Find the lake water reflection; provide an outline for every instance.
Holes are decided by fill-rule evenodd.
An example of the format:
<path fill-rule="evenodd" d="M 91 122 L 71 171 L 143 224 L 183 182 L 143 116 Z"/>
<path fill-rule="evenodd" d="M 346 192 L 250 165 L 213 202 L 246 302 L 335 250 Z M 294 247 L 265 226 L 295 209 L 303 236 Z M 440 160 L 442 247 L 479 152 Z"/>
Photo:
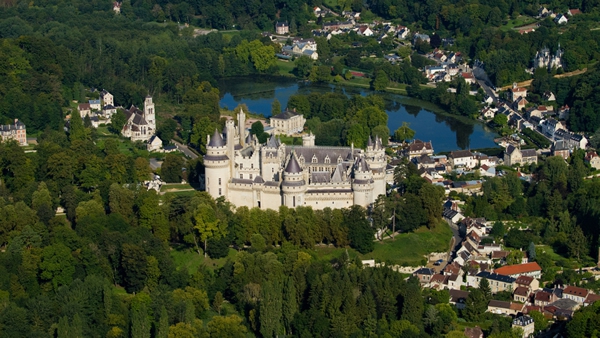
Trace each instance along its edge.
<path fill-rule="evenodd" d="M 382 94 L 386 102 L 386 111 L 388 115 L 388 126 L 391 132 L 397 129 L 405 121 L 410 123 L 410 127 L 416 131 L 416 137 L 425 141 L 432 141 L 436 152 L 447 151 L 459 149 L 471 149 L 497 147 L 493 140 L 497 135 L 481 124 L 469 121 L 465 122 L 451 116 L 434 113 L 418 105 L 427 104 L 400 95 L 390 94 Z M 295 80 L 277 77 L 245 77 L 221 80 L 219 84 L 221 95 L 220 106 L 234 109 L 238 104 L 245 103 L 252 112 L 269 116 L 271 111 L 271 105 L 275 97 L 280 101 L 282 107 L 286 107 L 289 97 L 295 94 L 301 94 L 333 92 L 339 92 L 349 95 L 366 95 L 374 92 L 357 88 L 299 82 Z"/>

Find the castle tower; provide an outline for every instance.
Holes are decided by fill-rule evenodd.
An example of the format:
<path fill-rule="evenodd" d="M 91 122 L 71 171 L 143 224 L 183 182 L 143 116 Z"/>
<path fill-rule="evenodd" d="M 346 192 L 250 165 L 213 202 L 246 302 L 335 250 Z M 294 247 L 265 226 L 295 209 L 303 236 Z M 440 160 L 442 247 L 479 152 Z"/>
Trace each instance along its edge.
<path fill-rule="evenodd" d="M 283 174 L 283 181 L 281 187 L 283 194 L 283 205 L 292 208 L 303 205 L 304 203 L 304 196 L 306 189 L 306 182 L 303 177 L 303 172 L 295 156 L 294 152 L 291 152 L 289 160 Z"/>
<path fill-rule="evenodd" d="M 382 140 L 379 136 L 375 136 L 374 141 L 369 138 L 365 155 L 365 159 L 371 171 L 374 184 L 374 189 L 373 193 L 375 199 L 378 195 L 386 193 L 385 170 L 387 165 L 385 150 L 382 144 Z"/>
<path fill-rule="evenodd" d="M 308 133 L 310 134 L 304 135 L 302 136 L 303 146 L 306 147 L 315 146 L 315 135 L 310 132 Z"/>
<path fill-rule="evenodd" d="M 356 160 L 354 167 L 354 178 L 352 182 L 353 198 L 353 204 L 365 207 L 374 202 L 374 197 L 373 192 L 374 188 L 374 184 L 372 172 L 365 158 L 361 157 Z"/>
<path fill-rule="evenodd" d="M 229 162 L 230 166 L 230 173 L 234 173 L 235 163 L 235 145 L 239 143 L 239 138 L 235 131 L 235 125 L 233 120 L 228 120 L 225 125 L 226 137 L 225 141 L 226 143 L 227 155 L 230 160 Z"/>
<path fill-rule="evenodd" d="M 228 155 L 228 148 L 220 133 L 216 129 L 212 137 L 207 136 L 207 153 L 204 157 L 205 173 L 205 184 L 206 190 L 213 198 L 217 198 L 221 196 L 228 196 L 227 186 L 231 176 L 230 163 L 234 162 Z"/>
<path fill-rule="evenodd" d="M 261 155 L 260 159 L 261 163 L 260 167 L 261 169 L 261 174 L 262 178 L 266 181 L 281 181 L 280 172 L 281 165 L 284 161 L 285 147 L 280 147 L 281 145 L 273 134 L 268 141 L 260 149 Z"/>
<path fill-rule="evenodd" d="M 246 126 L 245 128 L 246 122 L 246 114 L 241 107 L 237 115 L 238 125 L 240 144 L 245 147 L 246 131 Z"/>
<path fill-rule="evenodd" d="M 156 130 L 155 108 L 152 98 L 149 94 L 145 99 L 144 106 L 144 117 L 147 123 L 148 123 L 148 127 L 152 130 Z"/>

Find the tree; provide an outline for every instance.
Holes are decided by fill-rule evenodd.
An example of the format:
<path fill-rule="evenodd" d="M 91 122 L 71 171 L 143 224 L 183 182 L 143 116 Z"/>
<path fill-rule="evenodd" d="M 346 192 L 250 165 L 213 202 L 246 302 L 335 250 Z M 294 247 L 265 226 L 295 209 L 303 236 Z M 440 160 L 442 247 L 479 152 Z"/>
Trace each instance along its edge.
<path fill-rule="evenodd" d="M 261 300 L 259 306 L 260 330 L 263 337 L 273 337 L 280 332 L 282 317 L 282 293 L 281 284 L 278 282 L 274 282 L 266 281 L 261 288 Z"/>
<path fill-rule="evenodd" d="M 295 316 L 298 311 L 297 292 L 294 281 L 293 277 L 288 277 L 285 281 L 283 293 L 283 307 L 282 312 L 284 328 L 287 334 L 292 334 L 292 322 Z"/>
<path fill-rule="evenodd" d="M 272 103 L 271 115 L 274 116 L 280 114 L 282 110 L 281 109 L 281 105 L 279 101 L 276 97 Z M 263 131 L 264 133 L 264 128 Z"/>
<path fill-rule="evenodd" d="M 231 315 L 226 317 L 220 316 L 215 316 L 208 324 L 207 330 L 211 338 L 245 338 L 247 329 L 242 323 L 242 318 L 235 315 Z"/>
<path fill-rule="evenodd" d="M 381 70 L 376 73 L 376 74 L 374 78 L 371 83 L 371 88 L 377 91 L 382 91 L 386 89 L 389 85 L 390 81 L 386 73 L 382 70 Z"/>
<path fill-rule="evenodd" d="M 495 124 L 501 128 L 503 128 L 507 126 L 508 122 L 508 118 L 506 115 L 502 114 L 496 114 L 494 117 L 493 121 L 494 123 Z"/>
<path fill-rule="evenodd" d="M 250 132 L 252 135 L 256 135 L 260 143 L 262 143 L 266 142 L 268 137 L 268 133 L 264 132 L 264 126 L 262 122 L 260 121 L 256 121 L 251 125 L 251 129 Z"/>
<path fill-rule="evenodd" d="M 528 315 L 534 319 L 534 322 L 535 332 L 538 332 L 546 329 L 549 325 L 548 321 L 542 313 L 538 311 L 534 310 L 535 311 L 530 311 Z"/>
<path fill-rule="evenodd" d="M 169 319 L 167 311 L 164 305 L 163 307 L 162 305 L 159 320 L 156 330 L 156 338 L 168 338 L 169 328 Z"/>
<path fill-rule="evenodd" d="M 311 58 L 305 55 L 301 56 L 295 60 L 296 71 L 298 76 L 302 78 L 307 78 L 312 68 L 313 62 Z"/>
<path fill-rule="evenodd" d="M 422 317 L 424 310 L 424 306 L 419 283 L 414 277 L 408 280 L 405 288 L 401 292 L 403 302 L 402 300 L 401 314 L 400 319 L 405 320 L 418 327 L 422 327 Z"/>
<path fill-rule="evenodd" d="M 477 321 L 479 317 L 485 312 L 487 308 L 488 302 L 484 293 L 479 289 L 472 289 L 469 295 L 466 300 L 465 308 L 463 312 L 464 317 L 469 321 Z"/>
<path fill-rule="evenodd" d="M 372 251 L 374 247 L 373 241 L 374 239 L 374 232 L 366 218 L 365 211 L 361 206 L 354 205 L 346 212 L 345 219 L 345 224 L 347 224 L 349 230 L 348 237 L 350 241 L 350 245 L 360 253 L 365 254 Z"/>
<path fill-rule="evenodd" d="M 500 239 L 506 234 L 504 224 L 502 221 L 496 221 L 494 223 L 490 233 L 496 240 Z"/>
<path fill-rule="evenodd" d="M 530 242 L 528 250 L 528 260 L 531 262 L 536 260 L 536 251 L 535 244 L 532 242 Z"/>
<path fill-rule="evenodd" d="M 121 267 L 123 271 L 123 275 L 126 289 L 129 292 L 137 292 L 143 289 L 147 276 L 147 257 L 143 249 L 138 246 L 133 244 L 125 243 L 122 248 L 121 261 Z"/>
<path fill-rule="evenodd" d="M 54 217 L 55 212 L 52 203 L 52 199 L 45 183 L 40 181 L 37 191 L 34 192 L 32 198 L 32 207 L 36 212 L 40 220 L 46 224 Z"/>
<path fill-rule="evenodd" d="M 403 122 L 401 127 L 398 128 L 394 133 L 394 139 L 399 142 L 405 142 L 409 140 L 414 138 L 415 134 L 415 131 L 409 128 L 410 123 L 406 122 Z"/>
<path fill-rule="evenodd" d="M 173 154 L 167 154 L 163 163 L 161 167 L 161 177 L 165 182 L 170 183 L 180 183 L 182 179 L 182 169 L 184 166 L 184 159 L 180 156 Z"/>
<path fill-rule="evenodd" d="M 217 291 L 214 297 L 213 302 L 213 309 L 220 315 L 221 315 L 221 311 L 224 300 L 222 293 L 219 291 Z"/>
<path fill-rule="evenodd" d="M 213 208 L 205 204 L 202 204 L 197 207 L 194 218 L 194 228 L 198 231 L 200 238 L 204 243 L 204 257 L 208 256 L 206 252 L 208 243 L 208 239 L 213 238 L 217 239 L 225 235 L 225 230 L 219 226 L 219 219 L 217 219 Z"/>
<path fill-rule="evenodd" d="M 272 46 L 262 46 L 257 48 L 253 48 L 250 53 L 251 58 L 254 66 L 259 72 L 265 72 L 276 65 L 276 61 L 275 52 Z"/>
<path fill-rule="evenodd" d="M 50 282 L 55 290 L 62 285 L 70 285 L 75 269 L 74 265 L 75 261 L 72 255 L 70 249 L 62 243 L 58 243 L 53 245 L 45 247 L 42 252 L 40 267 L 41 273 L 40 277 L 44 280 Z"/>
<path fill-rule="evenodd" d="M 115 134 L 120 134 L 127 120 L 125 113 L 122 109 L 118 109 L 116 113 L 111 117 L 111 122 L 109 128 L 110 131 Z"/>
<path fill-rule="evenodd" d="M 148 310 L 148 305 L 151 301 L 149 296 L 145 293 L 141 293 L 136 295 L 132 301 L 130 310 L 131 322 L 131 333 L 132 337 L 150 338 L 151 328 L 151 322 Z"/>
<path fill-rule="evenodd" d="M 71 114 L 71 118 L 69 122 L 69 138 L 71 142 L 84 140 L 87 139 L 87 132 L 79 113 L 75 112 L 76 113 Z"/>
<path fill-rule="evenodd" d="M 164 142 L 162 143 L 169 143 L 171 139 L 175 136 L 175 133 L 177 129 L 177 123 L 175 120 L 171 119 L 166 119 L 160 126 L 157 130 L 157 134 L 159 138 Z"/>
<path fill-rule="evenodd" d="M 482 293 L 484 296 L 484 297 L 486 304 L 492 299 L 492 294 L 489 282 L 486 278 L 482 278 L 480 281 L 479 285 L 479 289 Z"/>

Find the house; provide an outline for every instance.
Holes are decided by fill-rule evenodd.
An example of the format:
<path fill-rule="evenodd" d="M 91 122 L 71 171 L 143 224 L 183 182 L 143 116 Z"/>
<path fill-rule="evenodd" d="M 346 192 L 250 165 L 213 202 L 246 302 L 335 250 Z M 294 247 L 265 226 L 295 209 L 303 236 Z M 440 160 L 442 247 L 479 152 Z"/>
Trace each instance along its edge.
<path fill-rule="evenodd" d="M 537 152 L 533 149 L 529 149 L 521 150 L 520 146 L 516 147 L 511 144 L 509 144 L 504 153 L 504 164 L 508 166 L 518 165 L 516 164 L 523 165 L 533 163 L 537 163 Z"/>
<path fill-rule="evenodd" d="M 115 1 L 114 3 L 113 1 L 113 10 L 116 14 L 120 14 L 121 8 L 122 3 L 120 2 Z"/>
<path fill-rule="evenodd" d="M 117 112 L 117 108 L 112 105 L 105 105 L 102 110 L 102 114 L 103 114 L 105 118 L 109 119 Z"/>
<path fill-rule="evenodd" d="M 590 164 L 591 167 L 597 170 L 600 169 L 600 156 L 594 151 L 589 151 L 591 152 L 587 152 L 585 157 L 584 159 L 586 163 Z"/>
<path fill-rule="evenodd" d="M 346 22 L 329 22 L 323 23 L 323 30 L 328 31 L 334 31 L 339 30 L 350 29 L 354 26 L 353 22 L 349 21 L 344 21 Z"/>
<path fill-rule="evenodd" d="M 357 31 L 357 34 L 362 35 L 368 37 L 372 36 L 375 33 L 368 27 L 369 26 L 363 25 L 359 27 Z"/>
<path fill-rule="evenodd" d="M 523 286 L 519 286 L 517 287 L 516 287 L 513 293 L 513 300 L 517 302 L 525 303 L 529 300 L 529 296 L 530 292 L 529 289 Z"/>
<path fill-rule="evenodd" d="M 581 13 L 580 9 L 570 9 L 567 11 L 567 15 L 570 16 L 574 16 L 580 14 L 581 14 Z"/>
<path fill-rule="evenodd" d="M 454 210 L 448 209 L 447 209 L 443 211 L 442 215 L 443 217 L 448 223 L 453 224 L 457 224 L 459 221 L 465 217 L 459 212 Z"/>
<path fill-rule="evenodd" d="M 525 88 L 519 88 L 516 82 L 515 82 L 510 90 L 509 97 L 510 102 L 512 102 L 516 101 L 519 97 L 525 98 L 527 95 L 527 89 Z"/>
<path fill-rule="evenodd" d="M 110 105 L 114 105 L 114 98 L 112 94 L 105 90 L 102 90 L 100 93 L 100 99 L 102 103 L 102 106 Z"/>
<path fill-rule="evenodd" d="M 548 137 L 552 139 L 555 137 L 555 133 L 558 129 L 562 129 L 562 125 L 560 124 L 558 120 L 551 118 L 544 120 L 540 123 L 538 127 L 543 134 Z"/>
<path fill-rule="evenodd" d="M 489 283 L 492 294 L 503 291 L 507 291 L 512 292 L 514 289 L 515 278 L 509 276 L 503 275 L 496 273 L 492 273 L 488 271 L 481 271 L 471 278 L 471 283 L 468 283 L 468 285 L 478 288 L 482 279 L 487 279 Z M 469 276 L 466 278 L 469 279 Z"/>
<path fill-rule="evenodd" d="M 287 22 L 277 22 L 275 28 L 275 32 L 280 35 L 289 34 L 289 26 Z"/>
<path fill-rule="evenodd" d="M 568 23 L 568 19 L 565 15 L 561 14 L 559 14 L 554 18 L 554 22 L 558 24 L 564 24 Z"/>
<path fill-rule="evenodd" d="M 496 168 L 494 167 L 490 167 L 484 164 L 478 170 L 481 177 L 495 177 L 496 175 Z"/>
<path fill-rule="evenodd" d="M 589 293 L 587 298 L 586 299 L 584 303 L 584 307 L 585 306 L 591 305 L 598 301 L 600 301 L 600 295 Z"/>
<path fill-rule="evenodd" d="M 471 292 L 466 291 L 458 290 L 451 289 L 453 290 L 449 290 L 450 300 L 449 299 L 450 304 L 451 304 L 455 305 L 457 309 L 463 309 L 465 308 L 466 300 Z"/>
<path fill-rule="evenodd" d="M 495 116 L 497 109 L 489 107 L 485 107 L 481 112 L 482 113 L 482 117 L 489 119 L 493 119 Z"/>
<path fill-rule="evenodd" d="M 472 73 L 464 72 L 460 74 L 464 79 L 467 84 L 475 84 L 476 81 L 475 78 Z"/>
<path fill-rule="evenodd" d="M 11 140 L 13 140 L 19 143 L 19 145 L 24 146 L 28 145 L 27 140 L 26 128 L 25 124 L 17 119 L 14 119 L 14 123 L 6 125 L 0 125 L 0 141 L 5 142 Z"/>
<path fill-rule="evenodd" d="M 453 262 L 448 264 L 444 267 L 443 272 L 446 275 L 457 275 L 461 273 L 461 267 L 457 262 Z"/>
<path fill-rule="evenodd" d="M 452 151 L 450 154 L 450 162 L 453 168 L 460 167 L 470 168 L 474 168 L 478 165 L 478 161 L 475 157 L 475 155 L 468 150 L 460 150 L 458 151 Z"/>
<path fill-rule="evenodd" d="M 101 110 L 101 100 L 97 99 L 99 100 L 89 100 L 90 109 L 92 110 L 99 111 Z"/>
<path fill-rule="evenodd" d="M 514 110 L 520 111 L 525 108 L 529 102 L 525 97 L 519 97 L 513 102 L 512 106 Z"/>
<path fill-rule="evenodd" d="M 522 275 L 529 276 L 540 279 L 542 269 L 535 261 L 530 263 L 511 265 L 504 266 L 494 270 L 495 273 L 516 278 Z"/>
<path fill-rule="evenodd" d="M 431 142 L 426 142 L 416 139 L 407 147 L 407 154 L 410 160 L 411 159 L 415 157 L 419 157 L 422 155 L 432 155 L 434 151 Z"/>
<path fill-rule="evenodd" d="M 90 115 L 91 113 L 91 107 L 89 103 L 83 103 L 78 105 L 78 111 L 82 119 L 86 116 Z"/>
<path fill-rule="evenodd" d="M 535 329 L 534 328 L 534 319 L 528 316 L 520 316 L 516 318 L 515 318 L 512 323 L 512 328 L 517 328 L 521 329 L 523 333 L 521 337 L 525 338 L 529 337 L 534 334 Z"/>
<path fill-rule="evenodd" d="M 430 282 L 432 277 L 435 275 L 435 270 L 434 270 L 430 268 L 421 268 L 413 272 L 413 276 L 417 277 L 421 284 L 426 284 Z"/>
<path fill-rule="evenodd" d="M 468 327 L 466 327 L 463 333 L 465 337 L 470 338 L 484 338 L 482 329 L 478 326 L 476 326 L 472 328 Z"/>
<path fill-rule="evenodd" d="M 409 28 L 408 28 L 404 26 L 398 26 L 397 29 L 397 36 L 398 38 L 403 40 L 407 38 L 410 32 Z"/>
<path fill-rule="evenodd" d="M 561 157 L 566 160 L 570 157 L 570 151 L 567 143 L 563 140 L 556 140 L 558 141 L 554 141 L 551 147 L 551 152 L 552 156 L 557 156 Z"/>
<path fill-rule="evenodd" d="M 298 114 L 295 109 L 291 110 L 287 109 L 285 111 L 277 115 L 271 117 L 269 122 L 270 126 L 274 128 L 274 134 L 277 135 L 281 135 L 281 134 L 289 136 L 296 134 L 303 131 L 306 120 L 302 114 Z"/>
<path fill-rule="evenodd" d="M 291 55 L 299 57 L 304 55 L 309 57 L 314 60 L 318 60 L 317 45 L 312 38 L 308 40 L 297 40 L 292 42 L 294 43 L 290 46 L 285 46 L 281 49 L 283 54 Z"/>
<path fill-rule="evenodd" d="M 579 287 L 571 286 L 567 286 L 563 291 L 563 298 L 570 299 L 580 304 L 583 304 L 590 292 L 589 290 Z"/>
<path fill-rule="evenodd" d="M 554 295 L 555 294 L 545 291 L 539 291 L 535 293 L 534 298 L 534 305 L 539 306 L 545 306 L 551 303 L 557 299 Z"/>
<path fill-rule="evenodd" d="M 419 40 L 429 43 L 430 41 L 430 36 L 426 34 L 422 34 L 418 32 L 413 35 L 413 44 L 416 44 Z"/>
<path fill-rule="evenodd" d="M 519 287 L 526 287 L 529 291 L 533 291 L 539 289 L 539 280 L 536 279 L 530 276 L 520 276 L 515 280 L 515 284 Z"/>
<path fill-rule="evenodd" d="M 157 136 L 155 135 L 148 140 L 147 149 L 149 152 L 158 151 L 162 148 L 163 141 Z"/>
<path fill-rule="evenodd" d="M 314 15 L 317 17 L 319 17 L 321 15 L 322 11 L 320 7 L 314 7 L 313 10 Z"/>
<path fill-rule="evenodd" d="M 556 98 L 553 92 L 549 91 L 545 91 L 543 95 L 543 100 L 548 101 L 556 101 Z"/>
<path fill-rule="evenodd" d="M 488 304 L 487 312 L 490 312 L 496 314 L 502 314 L 511 316 L 523 311 L 524 307 L 524 304 L 513 303 L 505 301 L 491 300 Z"/>

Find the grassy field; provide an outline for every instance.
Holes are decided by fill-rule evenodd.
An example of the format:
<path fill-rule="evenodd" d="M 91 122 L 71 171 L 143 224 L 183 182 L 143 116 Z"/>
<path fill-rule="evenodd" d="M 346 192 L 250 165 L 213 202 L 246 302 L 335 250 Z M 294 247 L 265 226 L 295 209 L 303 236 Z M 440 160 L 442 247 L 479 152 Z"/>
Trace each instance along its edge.
<path fill-rule="evenodd" d="M 500 27 L 501 30 L 506 31 L 514 29 L 517 27 L 523 26 L 535 23 L 537 21 L 535 18 L 527 16 L 521 15 L 515 19 L 511 19 L 509 20 L 501 26 Z"/>
<path fill-rule="evenodd" d="M 277 65 L 279 69 L 279 75 L 284 76 L 290 77 L 294 77 L 293 71 L 295 67 L 295 65 L 293 61 L 289 61 L 277 59 Z"/>
<path fill-rule="evenodd" d="M 407 265 L 413 266 L 420 265 L 425 255 L 432 252 L 444 252 L 448 250 L 452 233 L 449 227 L 441 224 L 432 230 L 423 227 L 416 230 L 416 232 L 397 235 L 394 240 L 387 239 L 382 242 L 376 242 L 374 252 L 361 256 L 364 259 L 373 259 L 394 264 Z"/>
<path fill-rule="evenodd" d="M 171 256 L 173 259 L 178 270 L 181 269 L 187 269 L 190 274 L 192 274 L 196 272 L 200 266 L 204 264 L 208 267 L 214 269 L 222 267 L 225 263 L 228 258 L 233 258 L 237 254 L 237 250 L 231 249 L 230 248 L 228 256 L 223 258 L 217 259 L 212 259 L 208 257 L 204 258 L 203 254 L 198 254 L 198 252 L 188 248 L 183 248 L 181 249 L 176 249 L 171 251 Z"/>

